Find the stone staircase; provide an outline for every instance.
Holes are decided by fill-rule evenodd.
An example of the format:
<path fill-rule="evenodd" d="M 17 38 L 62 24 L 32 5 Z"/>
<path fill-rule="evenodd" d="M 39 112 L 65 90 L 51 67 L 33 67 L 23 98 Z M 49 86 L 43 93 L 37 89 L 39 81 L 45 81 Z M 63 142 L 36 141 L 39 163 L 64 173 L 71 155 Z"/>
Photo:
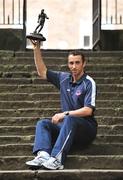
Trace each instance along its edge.
<path fill-rule="evenodd" d="M 38 78 L 34 63 L 32 51 L 22 52 L 0 51 L 0 180 L 45 180 L 49 179 L 58 180 L 68 180 L 66 179 L 75 180 L 123 180 L 123 52 L 94 52 L 84 51 L 87 59 L 87 65 L 86 69 L 87 73 L 93 77 L 97 83 L 97 88 L 98 92 L 97 99 L 97 103 L 96 118 L 99 125 L 97 139 L 86 149 L 79 148 L 79 149 L 73 147 L 67 159 L 64 170 L 51 171 L 43 170 L 33 171 L 28 169 L 25 162 L 33 157 L 32 151 L 35 127 L 37 120 L 44 117 L 50 117 L 60 109 L 59 100 L 59 93 L 55 87 L 49 83 Z M 55 70 L 67 70 L 66 64 L 68 51 L 48 50 L 43 51 L 44 60 L 49 68 Z"/>

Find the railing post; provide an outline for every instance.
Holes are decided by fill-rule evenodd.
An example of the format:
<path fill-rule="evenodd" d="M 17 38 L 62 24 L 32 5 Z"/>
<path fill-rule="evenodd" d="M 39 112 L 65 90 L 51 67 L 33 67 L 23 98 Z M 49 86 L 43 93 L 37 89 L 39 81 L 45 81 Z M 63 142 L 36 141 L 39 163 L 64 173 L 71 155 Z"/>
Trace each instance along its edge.
<path fill-rule="evenodd" d="M 108 24 L 108 0 L 106 0 L 106 9 L 105 7 L 106 11 L 106 24 Z"/>
<path fill-rule="evenodd" d="M 23 48 L 25 51 L 26 47 L 26 24 L 27 16 L 26 12 L 27 4 L 27 0 L 23 0 Z"/>
<path fill-rule="evenodd" d="M 18 0 L 18 21 L 20 25 L 20 0 Z"/>
<path fill-rule="evenodd" d="M 14 0 L 12 0 L 12 24 L 14 24 Z"/>
<path fill-rule="evenodd" d="M 5 24 L 5 0 L 3 0 L 3 24 Z"/>
<path fill-rule="evenodd" d="M 122 24 L 122 16 L 120 14 L 120 24 Z"/>
<path fill-rule="evenodd" d="M 115 0 L 115 24 L 117 24 L 117 0 Z"/>

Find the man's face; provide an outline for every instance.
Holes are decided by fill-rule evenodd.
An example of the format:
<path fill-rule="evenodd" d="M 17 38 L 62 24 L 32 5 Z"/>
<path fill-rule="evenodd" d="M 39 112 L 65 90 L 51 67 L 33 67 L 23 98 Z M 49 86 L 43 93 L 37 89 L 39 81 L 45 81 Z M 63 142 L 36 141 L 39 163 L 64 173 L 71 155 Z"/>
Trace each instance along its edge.
<path fill-rule="evenodd" d="M 72 74 L 72 76 L 76 77 L 80 77 L 84 72 L 85 62 L 83 63 L 82 57 L 79 55 L 69 55 L 68 58 L 68 66 Z"/>

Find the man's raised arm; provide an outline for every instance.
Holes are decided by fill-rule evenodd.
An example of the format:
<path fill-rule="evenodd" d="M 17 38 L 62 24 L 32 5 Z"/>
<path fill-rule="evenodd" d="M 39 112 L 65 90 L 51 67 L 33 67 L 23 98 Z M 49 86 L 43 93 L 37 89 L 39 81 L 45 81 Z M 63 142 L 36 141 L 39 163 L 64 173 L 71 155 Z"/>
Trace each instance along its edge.
<path fill-rule="evenodd" d="M 42 53 L 40 49 L 40 41 L 31 41 L 33 45 L 34 55 L 34 59 L 36 67 L 38 74 L 39 75 L 41 79 L 47 79 L 46 75 L 47 69 L 47 68 L 44 62 L 42 57 Z"/>

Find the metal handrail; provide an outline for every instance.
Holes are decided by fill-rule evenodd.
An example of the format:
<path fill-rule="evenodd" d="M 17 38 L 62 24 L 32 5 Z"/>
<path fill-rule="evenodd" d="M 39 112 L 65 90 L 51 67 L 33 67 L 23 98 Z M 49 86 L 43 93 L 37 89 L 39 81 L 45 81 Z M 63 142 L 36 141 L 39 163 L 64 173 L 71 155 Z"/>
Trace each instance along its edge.
<path fill-rule="evenodd" d="M 104 20 L 102 21 L 101 22 L 102 25 L 122 25 L 123 23 L 123 14 L 119 14 L 121 15 L 117 14 L 119 13 L 119 5 L 118 7 L 119 3 L 118 0 L 116 0 L 112 1 L 112 4 L 108 1 L 110 0 L 106 0 L 102 2 L 105 2 L 105 6 L 101 7 L 104 8 L 104 11 L 102 16 Z M 112 5 L 114 2 L 114 8 L 112 9 L 112 13 L 109 14 L 110 9 L 110 5 Z"/>
<path fill-rule="evenodd" d="M 9 7 L 8 5 L 8 1 L 4 0 L 2 1 L 1 1 L 0 5 L 2 9 L 1 11 L 2 13 L 0 15 L 1 16 L 0 25 L 5 25 L 3 26 L 9 25 L 13 26 L 15 25 L 22 26 L 26 20 L 26 16 L 25 18 L 23 17 L 25 12 L 25 9 L 23 8 L 26 8 L 24 4 L 26 4 L 26 0 L 9 0 Z M 8 11 L 9 9 L 9 13 Z"/>

